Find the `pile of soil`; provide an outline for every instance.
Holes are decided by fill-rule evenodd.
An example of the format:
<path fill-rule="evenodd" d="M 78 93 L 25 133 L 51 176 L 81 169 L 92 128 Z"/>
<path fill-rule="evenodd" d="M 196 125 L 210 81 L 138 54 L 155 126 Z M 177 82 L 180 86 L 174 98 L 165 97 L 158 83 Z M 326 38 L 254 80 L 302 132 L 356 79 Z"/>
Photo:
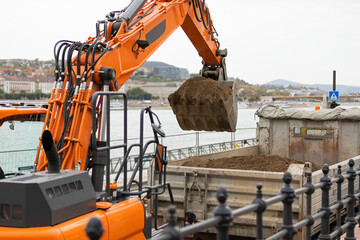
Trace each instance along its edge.
<path fill-rule="evenodd" d="M 218 102 L 222 104 L 228 100 L 232 95 L 232 90 L 228 87 L 212 79 L 202 77 L 198 76 L 199 77 L 194 77 L 189 79 L 184 82 L 178 90 L 171 94 L 170 94 L 168 98 L 170 103 L 177 104 L 192 104 L 196 105 L 211 104 Z"/>
<path fill-rule="evenodd" d="M 303 164 L 303 162 L 296 160 L 276 155 L 265 156 L 259 155 L 250 155 L 248 156 L 238 156 L 227 158 L 212 159 L 212 160 L 199 157 L 195 157 L 183 163 L 182 166 L 198 167 L 205 168 L 233 169 L 250 170 L 264 171 L 273 172 L 285 172 L 291 164 Z M 313 172 L 322 168 L 314 164 L 312 164 Z"/>

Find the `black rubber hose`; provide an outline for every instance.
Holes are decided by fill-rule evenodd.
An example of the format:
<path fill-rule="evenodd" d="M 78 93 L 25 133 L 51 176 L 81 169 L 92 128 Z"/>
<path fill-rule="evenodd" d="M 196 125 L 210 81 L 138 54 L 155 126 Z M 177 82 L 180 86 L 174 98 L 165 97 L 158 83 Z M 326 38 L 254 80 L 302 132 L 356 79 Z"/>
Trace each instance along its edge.
<path fill-rule="evenodd" d="M 100 35 L 100 24 L 99 20 L 96 24 L 96 37 L 97 39 Z"/>
<path fill-rule="evenodd" d="M 72 118 L 68 116 L 71 110 L 71 104 L 68 104 L 71 102 L 74 91 L 72 77 L 73 71 L 71 59 L 72 60 L 73 51 L 78 50 L 78 49 L 81 43 L 79 42 L 74 42 L 69 48 L 67 52 L 67 63 L 68 77 L 67 81 L 69 85 L 67 86 L 69 86 L 65 99 L 63 109 L 63 117 L 64 121 L 62 134 L 58 142 L 57 147 L 58 149 L 62 149 L 64 145 L 64 138 L 67 132 L 67 130 Z"/>
<path fill-rule="evenodd" d="M 87 81 L 88 75 L 88 59 L 90 55 L 90 51 L 91 53 L 94 47 L 97 43 L 99 39 L 97 37 L 96 39 L 89 47 L 86 55 L 85 64 L 85 69 L 83 74 L 84 78 L 83 82 L 84 81 Z"/>
<path fill-rule="evenodd" d="M 201 17 L 203 25 L 205 29 L 208 29 L 210 24 L 209 19 L 210 21 L 209 11 L 205 4 L 205 0 L 203 0 L 203 8 L 201 8 Z M 205 20 L 204 15 L 206 11 L 207 23 L 205 23 Z"/>
<path fill-rule="evenodd" d="M 66 43 L 68 42 L 64 43 L 63 43 L 58 47 L 57 52 L 55 55 L 55 67 L 58 71 L 56 78 L 57 77 L 56 81 L 57 80 L 59 79 L 61 75 L 61 71 L 60 67 L 59 58 L 61 51 L 62 50 L 64 46 L 70 46 L 70 43 Z"/>
<path fill-rule="evenodd" d="M 106 45 L 100 42 L 98 42 L 98 44 L 97 42 L 92 50 L 92 58 L 91 65 L 89 69 L 89 71 L 94 68 L 95 65 L 99 60 L 106 52 L 108 49 L 108 45 Z M 106 48 L 104 50 L 103 52 L 96 60 L 95 62 L 95 56 L 96 50 L 98 46 L 99 45 L 100 45 Z M 92 71 L 91 76 L 91 82 L 93 82 L 94 78 L 94 71 Z"/>
<path fill-rule="evenodd" d="M 72 62 L 71 64 L 72 55 L 74 51 L 76 44 L 77 43 L 75 43 L 71 45 L 67 53 L 67 72 L 68 76 L 67 81 L 70 87 L 71 85 L 72 87 Z"/>
<path fill-rule="evenodd" d="M 104 23 L 104 43 L 106 41 L 107 35 L 107 26 L 108 24 L 106 20 Z"/>
<path fill-rule="evenodd" d="M 69 86 L 73 86 L 73 80 L 72 82 L 73 77 L 73 73 L 74 73 L 72 66 L 72 56 L 74 51 L 77 50 L 78 50 L 79 46 L 81 43 L 77 42 L 72 44 L 68 52 L 67 59 L 68 78 Z"/>
<path fill-rule="evenodd" d="M 71 45 L 66 45 L 64 49 L 63 49 L 61 62 L 61 81 L 63 82 L 65 79 L 65 74 L 63 75 L 62 73 L 65 73 L 65 57 L 66 53 L 68 49 Z"/>
<path fill-rule="evenodd" d="M 195 16 L 198 22 L 202 22 L 205 29 L 208 29 L 210 24 L 209 21 L 210 20 L 209 13 L 208 9 L 206 7 L 205 0 L 203 0 L 203 2 L 202 7 L 200 0 L 192 0 L 193 8 Z M 204 19 L 205 9 L 207 13 L 207 23 L 205 23 L 205 17 Z M 200 12 L 200 18 L 197 12 L 197 8 L 199 8 Z"/>
<path fill-rule="evenodd" d="M 60 50 L 64 44 L 67 44 L 72 43 L 71 41 L 67 40 L 61 40 L 59 41 L 54 45 L 54 50 L 53 48 L 54 54 L 55 63 L 55 67 L 56 73 L 55 71 L 56 80 L 58 80 L 59 76 L 59 72 L 60 70 L 58 62 L 59 51 L 56 51 L 57 49 L 58 44 L 62 43 L 59 48 Z"/>
<path fill-rule="evenodd" d="M 195 14 L 195 16 L 198 22 L 201 22 L 202 21 L 201 16 L 199 17 L 197 13 L 197 8 L 200 8 L 200 4 L 199 0 L 192 0 L 193 9 Z M 200 9 L 200 13 L 201 15 L 201 11 Z"/>
<path fill-rule="evenodd" d="M 84 79 L 83 77 L 84 80 L 82 81 L 87 81 L 88 71 L 89 67 L 88 62 L 89 56 L 90 58 L 90 52 L 91 54 L 93 47 L 94 49 L 94 45 L 90 45 L 86 54 L 85 63 L 85 69 L 83 75 Z"/>
<path fill-rule="evenodd" d="M 79 76 L 81 70 L 80 66 L 81 62 L 81 55 L 84 50 L 87 46 L 87 49 L 90 45 L 87 43 L 83 43 L 80 48 L 78 52 L 77 61 L 77 75 Z M 77 77 L 76 84 L 76 85 L 80 85 L 81 76 L 79 80 Z"/>

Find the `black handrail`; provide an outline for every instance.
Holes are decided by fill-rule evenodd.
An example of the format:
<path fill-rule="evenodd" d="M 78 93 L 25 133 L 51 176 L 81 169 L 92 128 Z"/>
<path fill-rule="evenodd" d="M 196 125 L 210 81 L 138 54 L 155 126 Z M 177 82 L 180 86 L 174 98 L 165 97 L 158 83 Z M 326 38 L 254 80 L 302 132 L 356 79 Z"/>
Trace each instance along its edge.
<path fill-rule="evenodd" d="M 208 228 L 216 226 L 218 231 L 218 240 L 228 239 L 227 228 L 222 226 L 231 226 L 232 218 L 254 212 L 258 213 L 257 214 L 257 232 L 257 239 L 262 239 L 262 212 L 265 211 L 267 206 L 277 203 L 282 201 L 284 205 L 283 224 L 277 233 L 265 239 L 267 240 L 288 239 L 293 239 L 298 229 L 306 227 L 306 239 L 311 240 L 311 227 L 317 219 L 321 219 L 321 230 L 318 239 L 334 239 L 339 237 L 346 232 L 346 239 L 355 240 L 354 229 L 360 217 L 360 213 L 355 214 L 356 201 L 360 199 L 360 183 L 355 194 L 355 177 L 360 175 L 360 167 L 356 170 L 354 169 L 355 161 L 351 158 L 349 161 L 349 169 L 345 175 L 341 175 L 341 167 L 338 167 L 338 171 L 336 176 L 332 178 L 328 177 L 329 167 L 326 163 L 322 168 L 323 176 L 318 184 L 312 184 L 312 176 L 310 172 L 306 172 L 307 181 L 304 187 L 295 190 L 291 187 L 292 175 L 288 172 L 284 173 L 283 180 L 285 184 L 279 195 L 266 200 L 262 199 L 261 185 L 257 185 L 257 196 L 253 203 L 244 207 L 232 211 L 227 214 L 217 214 L 215 209 L 214 216 L 198 223 L 181 228 L 176 228 L 174 224 L 175 214 L 175 207 L 169 208 L 169 224 L 162 234 L 153 238 L 157 240 L 171 240 L 180 239 L 186 235 L 193 234 Z M 292 204 L 296 196 L 302 194 L 307 194 L 307 216 L 300 221 L 294 224 L 292 222 L 293 218 L 292 213 Z M 322 208 L 316 213 L 311 216 L 311 197 L 315 190 L 320 188 L 322 191 Z M 338 215 L 342 209 L 346 206 L 347 215 L 344 224 L 341 225 L 341 221 L 336 221 L 336 228 L 331 232 L 330 225 L 330 221 L 333 211 L 337 210 Z M 330 200 L 329 191 L 333 183 L 337 183 L 337 189 L 338 193 L 336 202 L 330 206 L 329 202 Z M 341 184 L 344 180 L 348 180 L 348 194 L 343 200 L 341 197 Z M 224 188 L 219 188 L 218 195 L 224 195 Z M 226 202 L 217 196 L 220 206 Z"/>

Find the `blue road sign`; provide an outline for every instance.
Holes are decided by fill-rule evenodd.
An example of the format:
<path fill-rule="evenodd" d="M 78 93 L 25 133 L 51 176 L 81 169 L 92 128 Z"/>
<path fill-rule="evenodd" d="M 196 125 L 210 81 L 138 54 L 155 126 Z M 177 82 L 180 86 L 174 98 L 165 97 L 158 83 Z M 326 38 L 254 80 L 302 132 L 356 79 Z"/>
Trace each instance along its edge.
<path fill-rule="evenodd" d="M 329 101 L 339 101 L 339 91 L 329 91 Z"/>

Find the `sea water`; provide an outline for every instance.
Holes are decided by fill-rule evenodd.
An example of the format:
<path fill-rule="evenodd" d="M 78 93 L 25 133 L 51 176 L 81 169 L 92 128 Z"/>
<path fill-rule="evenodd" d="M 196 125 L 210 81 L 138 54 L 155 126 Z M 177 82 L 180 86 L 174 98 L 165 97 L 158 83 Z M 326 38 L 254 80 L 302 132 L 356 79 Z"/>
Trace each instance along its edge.
<path fill-rule="evenodd" d="M 161 125 L 161 129 L 165 132 L 166 137 L 160 139 L 160 142 L 168 147 L 168 149 L 175 149 L 187 147 L 192 147 L 197 144 L 201 145 L 224 142 L 228 142 L 234 139 L 242 139 L 255 138 L 255 131 L 257 119 L 254 114 L 257 109 L 238 109 L 238 119 L 237 126 L 238 130 L 233 134 L 226 132 L 201 132 L 197 135 L 195 131 L 183 131 L 178 124 L 176 118 L 171 109 L 154 109 L 153 112 L 157 115 Z M 32 166 L 36 155 L 36 150 L 39 144 L 43 123 L 39 122 L 6 121 L 0 127 L 0 134 L 1 138 L 0 147 L 0 166 L 7 172 L 11 171 L 16 172 L 20 169 Z M 124 111 L 111 111 L 110 116 L 110 138 L 112 143 L 117 144 L 123 142 L 124 136 Z M 128 145 L 139 143 L 140 131 L 140 121 L 141 109 L 132 109 L 128 111 L 127 127 L 128 131 Z M 144 114 L 143 122 L 144 124 L 144 143 L 154 138 L 148 114 Z M 122 151 L 118 150 L 112 150 L 111 157 L 122 156 Z M 139 149 L 134 149 L 133 154 L 137 154 Z M 155 116 L 155 124 L 159 124 Z"/>

